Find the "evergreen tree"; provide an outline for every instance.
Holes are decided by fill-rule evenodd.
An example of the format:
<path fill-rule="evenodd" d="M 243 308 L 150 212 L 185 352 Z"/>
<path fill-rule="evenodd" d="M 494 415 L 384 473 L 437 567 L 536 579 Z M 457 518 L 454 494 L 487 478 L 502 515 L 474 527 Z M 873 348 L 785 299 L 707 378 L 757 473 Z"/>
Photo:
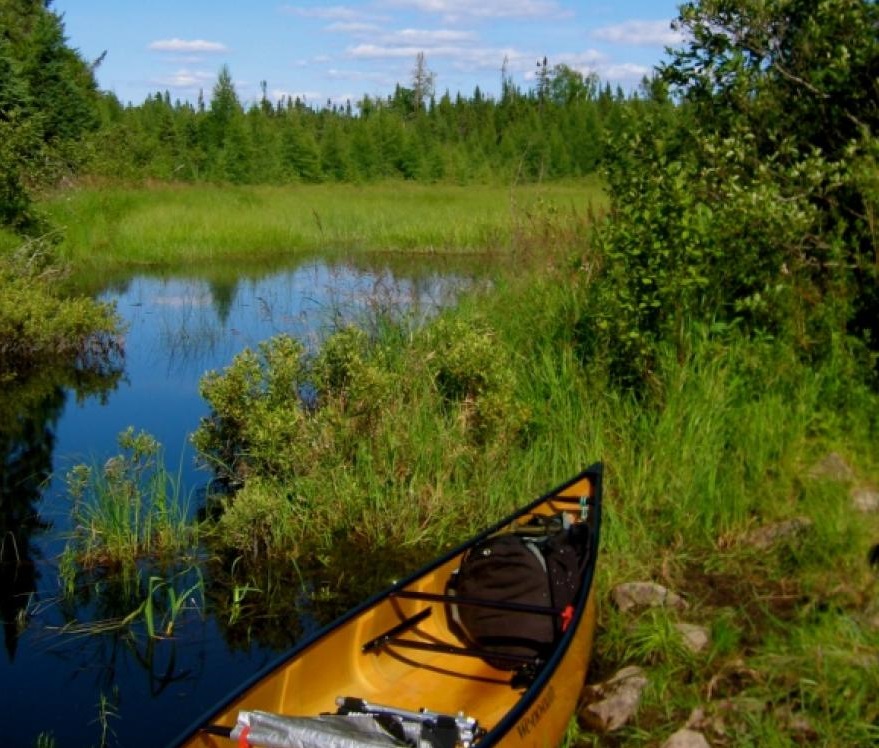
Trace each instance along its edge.
<path fill-rule="evenodd" d="M 61 18 L 49 9 L 49 3 L 26 0 L 0 0 L 0 222 L 24 231 L 36 225 L 30 206 L 29 187 L 51 182 L 79 164 L 85 151 L 75 145 L 84 134 L 98 125 L 98 96 L 92 68 L 72 49 L 67 46 Z"/>
<path fill-rule="evenodd" d="M 209 140 L 209 146 L 215 149 L 222 148 L 226 139 L 227 131 L 236 116 L 241 113 L 241 108 L 229 68 L 225 64 L 219 72 L 217 81 L 214 86 L 209 111 L 207 132 Z"/>
<path fill-rule="evenodd" d="M 318 182 L 321 178 L 319 153 L 312 132 L 305 131 L 301 122 L 299 113 L 294 109 L 287 115 L 286 120 L 282 123 L 280 152 L 280 156 L 283 178 L 291 181 Z"/>
<path fill-rule="evenodd" d="M 326 177 L 335 181 L 344 181 L 353 175 L 352 167 L 347 143 L 337 117 L 332 117 L 324 130 L 321 141 L 320 148 L 321 170 Z"/>

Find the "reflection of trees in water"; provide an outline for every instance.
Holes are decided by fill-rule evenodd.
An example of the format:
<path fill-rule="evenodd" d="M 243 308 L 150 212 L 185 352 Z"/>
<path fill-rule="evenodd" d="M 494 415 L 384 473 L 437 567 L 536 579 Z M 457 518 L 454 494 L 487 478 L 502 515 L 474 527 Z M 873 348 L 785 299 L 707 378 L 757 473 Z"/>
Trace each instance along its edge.
<path fill-rule="evenodd" d="M 331 328 L 354 324 L 371 333 L 376 333 L 389 323 L 418 327 L 440 310 L 453 305 L 463 289 L 473 287 L 475 280 L 473 273 L 454 274 L 451 267 L 439 269 L 422 266 L 416 270 L 400 262 L 377 262 L 383 259 L 370 256 L 371 264 L 363 265 L 363 259 L 328 265 L 328 280 L 325 291 L 326 323 Z"/>
<path fill-rule="evenodd" d="M 116 385 L 121 374 L 120 368 L 101 363 L 97 371 L 85 372 L 70 368 L 45 369 L 19 383 L 6 384 L 0 393 L 0 516 L 0 614 L 2 618 L 6 651 L 10 661 L 14 658 L 19 634 L 31 597 L 35 593 L 39 575 L 35 563 L 39 558 L 39 549 L 33 546 L 33 538 L 50 526 L 41 516 L 37 506 L 44 485 L 50 476 L 54 443 L 54 428 L 66 402 L 68 390 L 72 390 L 78 399 L 96 395 L 103 396 Z"/>
<path fill-rule="evenodd" d="M 235 279 L 216 279 L 208 281 L 210 292 L 214 307 L 215 312 L 222 326 L 224 326 L 227 322 L 237 294 L 238 286 L 238 281 L 236 277 Z"/>
<path fill-rule="evenodd" d="M 374 548 L 341 540 L 332 552 L 317 561 L 294 563 L 267 563 L 239 558 L 232 564 L 215 561 L 205 575 L 207 609 L 213 615 L 229 649 L 246 651 L 255 644 L 279 652 L 284 651 L 389 585 L 393 580 L 403 578 L 428 560 L 432 552 L 414 548 Z"/>

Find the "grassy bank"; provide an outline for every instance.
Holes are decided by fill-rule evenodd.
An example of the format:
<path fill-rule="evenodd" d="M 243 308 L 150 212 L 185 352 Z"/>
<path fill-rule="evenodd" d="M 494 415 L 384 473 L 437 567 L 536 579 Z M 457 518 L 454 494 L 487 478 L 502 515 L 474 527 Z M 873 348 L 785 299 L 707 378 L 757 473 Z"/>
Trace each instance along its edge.
<path fill-rule="evenodd" d="M 260 257 L 319 249 L 350 249 L 434 252 L 504 251 L 515 247 L 544 223 L 545 216 L 573 216 L 584 222 L 590 202 L 598 209 L 604 201 L 598 180 L 566 184 L 507 186 L 479 186 L 429 185 L 395 182 L 359 186 L 346 184 L 301 185 L 289 187 L 237 187 L 162 185 L 148 187 L 82 186 L 62 192 L 42 204 L 51 222 L 63 229 L 63 255 L 81 269 L 99 265 L 162 265 Z"/>
<path fill-rule="evenodd" d="M 610 384 L 606 368 L 575 334 L 593 290 L 590 265 L 551 250 L 580 229 L 545 203 L 510 220 L 508 202 L 496 207 L 497 225 L 529 226 L 525 247 L 546 262 L 498 282 L 490 294 L 474 295 L 425 328 L 375 324 L 376 338 L 347 329 L 330 338 L 315 360 L 304 357 L 296 342 L 283 338 L 243 355 L 203 381 L 203 393 L 215 415 L 196 435 L 197 444 L 238 490 L 202 534 L 229 563 L 234 589 L 253 589 L 249 559 L 319 560 L 328 579 L 352 556 L 364 567 L 401 549 L 412 550 L 411 567 L 599 458 L 607 464 L 606 518 L 599 575 L 600 625 L 590 679 L 594 681 L 632 663 L 644 668 L 650 683 L 637 716 L 612 739 L 622 745 L 657 745 L 701 708 L 705 725 L 723 723 L 723 740 L 735 745 L 787 745 L 800 741 L 831 745 L 868 745 L 877 738 L 879 675 L 879 583 L 865 559 L 879 536 L 879 516 L 854 509 L 850 489 L 879 484 L 877 395 L 857 379 L 852 360 L 842 346 L 816 364 L 804 361 L 788 343 L 729 331 L 711 336 L 695 322 L 673 344 L 658 342 L 649 395 Z M 688 610 L 622 614 L 609 602 L 616 583 L 639 580 L 658 581 L 686 597 Z M 109 194 L 114 201 L 125 193 L 133 202 L 111 222 L 119 228 L 142 207 L 172 211 L 177 187 Z M 368 203 L 398 217 L 409 215 L 388 185 L 333 214 L 339 226 Z M 262 222 L 261 199 L 280 209 L 297 191 L 216 191 L 226 209 L 233 195 L 253 197 L 255 207 L 242 212 L 256 228 Z M 765 547 L 751 543 L 755 529 L 793 519 L 802 530 Z M 698 655 L 683 647 L 677 623 L 704 625 L 711 639 Z M 831 451 L 840 454 L 852 470 L 840 480 L 812 470 Z M 478 213 L 480 190 L 460 193 L 459 215 Z M 245 638 L 254 620 L 242 612 L 228 625 Z M 356 188 L 319 187 L 301 194 L 341 197 Z M 572 729 L 575 744 L 603 744 L 604 738 Z M 181 190 L 185 200 L 205 201 L 213 192 Z M 430 204 L 430 193 L 414 187 L 408 198 Z M 313 397 L 306 406 L 299 397 L 306 382 Z M 150 226 L 173 228 L 168 217 Z M 413 217 L 410 240 L 421 235 Z"/>
<path fill-rule="evenodd" d="M 64 273 L 54 262 L 54 249 L 49 242 L 38 239 L 13 244 L 10 236 L 0 233 L 0 382 L 23 381 L 27 376 L 48 368 L 65 368 L 99 376 L 118 368 L 121 361 L 122 345 L 119 335 L 120 320 L 112 308 L 87 298 L 68 298 L 63 292 L 61 285 Z"/>
<path fill-rule="evenodd" d="M 864 745 L 876 737 L 879 641 L 876 576 L 867 563 L 869 548 L 879 537 L 879 517 L 855 511 L 849 492 L 853 485 L 876 484 L 877 396 L 855 384 L 840 385 L 847 363 L 842 356 L 812 369 L 785 347 L 731 336 L 723 345 L 694 329 L 687 351 L 663 350 L 656 375 L 657 390 L 649 402 L 612 387 L 575 346 L 570 332 L 584 302 L 586 273 L 581 269 L 504 284 L 490 296 L 472 298 L 431 327 L 409 334 L 396 328 L 372 343 L 348 331 L 331 340 L 309 375 L 320 381 L 320 409 L 305 412 L 285 391 L 303 374 L 297 349 L 277 342 L 206 381 L 205 394 L 219 419 L 200 435 L 203 449 L 222 444 L 229 452 L 212 451 L 218 462 L 246 481 L 215 529 L 215 539 L 235 554 L 318 554 L 332 567 L 335 554 L 383 555 L 389 548 L 418 547 L 425 558 L 572 474 L 593 459 L 603 459 L 609 471 L 599 583 L 602 611 L 591 680 L 635 663 L 645 668 L 650 682 L 637 717 L 617 735 L 620 744 L 653 745 L 686 723 L 693 709 L 724 716 L 728 738 L 735 744 L 787 745 L 806 733 L 819 744 Z M 686 612 L 619 613 L 610 603 L 610 591 L 618 582 L 654 580 L 682 593 L 690 605 Z M 795 518 L 805 529 L 768 547 L 755 547 L 749 540 L 754 529 Z M 710 645 L 699 655 L 685 649 L 675 623 L 701 624 L 710 632 Z M 811 469 L 832 450 L 844 456 L 854 475 L 839 481 Z M 601 741 L 583 730 L 578 742 Z"/>

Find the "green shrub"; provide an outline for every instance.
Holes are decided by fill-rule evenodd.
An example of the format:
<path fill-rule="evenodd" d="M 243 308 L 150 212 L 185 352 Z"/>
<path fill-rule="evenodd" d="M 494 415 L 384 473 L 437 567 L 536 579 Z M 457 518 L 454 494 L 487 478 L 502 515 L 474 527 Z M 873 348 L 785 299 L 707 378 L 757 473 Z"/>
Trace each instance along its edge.
<path fill-rule="evenodd" d="M 231 500 L 224 501 L 223 511 L 213 531 L 213 541 L 227 551 L 253 559 L 282 556 L 295 558 L 298 554 L 304 529 L 303 517 L 296 507 L 296 500 L 281 485 L 259 479 L 250 480 Z"/>
<path fill-rule="evenodd" d="M 120 332 L 120 319 L 113 308 L 84 297 L 64 297 L 58 285 L 60 270 L 54 263 L 51 248 L 43 241 L 34 241 L 25 245 L 15 252 L 0 258 L 0 379 L 16 379 L 37 368 L 62 361 L 70 361 L 82 370 L 106 371 L 119 365 L 123 348 Z"/>
<path fill-rule="evenodd" d="M 442 400 L 479 443 L 486 443 L 494 439 L 502 440 L 514 438 L 523 427 L 528 415 L 527 408 L 516 401 L 514 363 L 509 352 L 492 329 L 480 321 L 464 318 L 448 317 L 439 319 L 427 328 L 422 341 L 426 348 L 425 361 L 430 375 Z"/>

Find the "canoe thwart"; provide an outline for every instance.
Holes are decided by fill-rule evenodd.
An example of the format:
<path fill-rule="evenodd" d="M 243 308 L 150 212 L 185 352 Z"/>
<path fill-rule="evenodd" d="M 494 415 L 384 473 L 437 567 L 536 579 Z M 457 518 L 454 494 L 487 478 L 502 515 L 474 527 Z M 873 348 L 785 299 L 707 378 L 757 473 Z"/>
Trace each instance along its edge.
<path fill-rule="evenodd" d="M 397 636 L 414 627 L 430 616 L 432 612 L 432 608 L 427 608 L 407 618 L 398 624 L 372 639 L 362 646 L 362 653 L 367 653 L 382 647 Z"/>
<path fill-rule="evenodd" d="M 519 612 L 553 616 L 561 616 L 565 614 L 565 610 L 550 606 L 532 605 L 501 600 L 493 600 L 455 595 L 409 591 L 392 592 L 392 597 L 433 602 L 441 602 L 461 606 L 483 607 L 514 612 Z"/>

